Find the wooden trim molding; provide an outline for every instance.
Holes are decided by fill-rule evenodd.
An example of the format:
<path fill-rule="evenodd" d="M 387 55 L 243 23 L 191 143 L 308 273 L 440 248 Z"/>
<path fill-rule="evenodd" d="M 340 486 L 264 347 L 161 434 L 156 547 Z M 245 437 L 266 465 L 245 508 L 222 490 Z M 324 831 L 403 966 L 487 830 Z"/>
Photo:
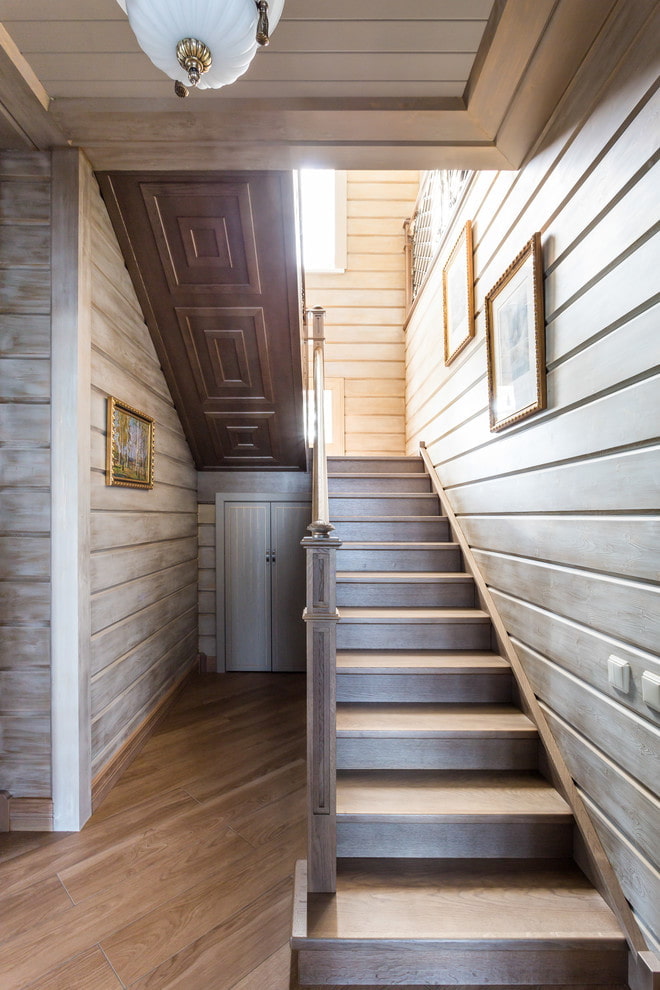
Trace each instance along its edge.
<path fill-rule="evenodd" d="M 8 832 L 10 827 L 9 804 L 11 795 L 5 790 L 0 790 L 0 833 Z"/>
<path fill-rule="evenodd" d="M 12 797 L 9 801 L 9 832 L 53 832 L 54 826 L 53 801 L 49 798 Z"/>
<path fill-rule="evenodd" d="M 53 801 L 49 798 L 12 797 L 8 791 L 2 790 L 0 794 L 0 833 L 23 831 L 30 831 L 49 832 L 53 831 Z"/>
<path fill-rule="evenodd" d="M 96 811 L 119 778 L 138 754 L 188 681 L 199 670 L 200 662 L 197 654 L 185 671 L 159 700 L 156 706 L 144 719 L 110 760 L 92 779 L 92 812 Z"/>
<path fill-rule="evenodd" d="M 492 596 L 455 514 L 424 442 L 420 442 L 420 452 L 434 488 L 439 497 L 448 520 L 453 541 L 458 543 L 462 551 L 465 569 L 470 572 L 474 580 L 481 608 L 490 615 L 499 652 L 509 662 L 520 692 L 521 704 L 526 714 L 535 724 L 546 752 L 553 781 L 571 808 L 592 867 L 593 881 L 617 918 L 629 946 L 629 981 L 631 990 L 657 990 L 657 982 L 660 975 L 660 961 L 648 948 L 583 801 L 575 784 L 518 655 L 510 639 Z"/>

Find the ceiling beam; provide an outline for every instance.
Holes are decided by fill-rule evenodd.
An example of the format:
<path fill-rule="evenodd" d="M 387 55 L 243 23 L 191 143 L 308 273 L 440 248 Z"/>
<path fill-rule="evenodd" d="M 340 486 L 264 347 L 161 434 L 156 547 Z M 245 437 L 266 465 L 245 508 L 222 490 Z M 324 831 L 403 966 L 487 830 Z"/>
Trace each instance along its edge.
<path fill-rule="evenodd" d="M 49 112 L 49 97 L 42 85 L 4 27 L 0 23 L 0 147 L 7 148 L 45 150 L 52 147 L 66 145 L 67 139 Z"/>

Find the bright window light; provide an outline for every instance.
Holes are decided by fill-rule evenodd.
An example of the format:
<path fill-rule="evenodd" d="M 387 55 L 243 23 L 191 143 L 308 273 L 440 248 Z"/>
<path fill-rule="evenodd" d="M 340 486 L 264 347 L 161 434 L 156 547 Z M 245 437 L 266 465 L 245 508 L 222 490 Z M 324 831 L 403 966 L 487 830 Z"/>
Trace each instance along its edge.
<path fill-rule="evenodd" d="M 344 272 L 346 265 L 346 173 L 323 169 L 302 169 L 300 174 L 302 243 L 303 263 L 306 272 Z"/>

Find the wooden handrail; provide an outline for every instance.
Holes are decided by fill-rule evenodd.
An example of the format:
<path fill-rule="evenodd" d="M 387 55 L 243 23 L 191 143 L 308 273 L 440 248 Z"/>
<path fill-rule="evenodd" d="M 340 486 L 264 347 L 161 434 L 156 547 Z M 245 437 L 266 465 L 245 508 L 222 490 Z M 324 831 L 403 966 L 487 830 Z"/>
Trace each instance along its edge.
<path fill-rule="evenodd" d="M 313 407 L 315 426 L 313 453 L 312 521 L 307 528 L 311 535 L 301 540 L 307 556 L 307 601 L 303 617 L 307 625 L 307 778 L 308 834 L 307 885 L 309 892 L 334 892 L 336 888 L 336 626 L 339 617 L 336 606 L 336 550 L 342 543 L 330 535 L 334 528 L 329 520 L 328 483 L 325 438 L 324 393 L 324 309 L 318 307 L 306 313 L 306 327 L 311 322 L 312 332 L 308 339 L 313 345 Z"/>

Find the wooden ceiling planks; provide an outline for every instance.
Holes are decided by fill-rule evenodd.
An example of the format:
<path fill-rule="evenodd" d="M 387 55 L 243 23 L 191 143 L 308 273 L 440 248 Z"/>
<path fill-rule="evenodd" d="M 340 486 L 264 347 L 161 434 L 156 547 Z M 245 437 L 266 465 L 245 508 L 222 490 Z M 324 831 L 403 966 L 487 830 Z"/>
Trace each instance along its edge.
<path fill-rule="evenodd" d="M 273 171 L 230 173 L 101 173 L 98 179 L 198 470 L 237 469 L 304 469 L 306 465 L 303 420 L 300 314 L 293 187 L 291 174 Z"/>
<path fill-rule="evenodd" d="M 612 9 L 614 0 L 410 0 L 332 0 L 286 0 L 284 15 L 268 49 L 260 51 L 244 77 L 223 90 L 198 92 L 185 102 L 174 97 L 171 83 L 139 50 L 117 0 L 0 0 L 0 18 L 6 30 L 0 41 L 0 148 L 47 147 L 69 143 L 83 148 L 95 169 L 177 170 L 324 167 L 360 169 L 440 168 L 517 169 L 537 142 L 561 94 L 571 82 Z"/>

